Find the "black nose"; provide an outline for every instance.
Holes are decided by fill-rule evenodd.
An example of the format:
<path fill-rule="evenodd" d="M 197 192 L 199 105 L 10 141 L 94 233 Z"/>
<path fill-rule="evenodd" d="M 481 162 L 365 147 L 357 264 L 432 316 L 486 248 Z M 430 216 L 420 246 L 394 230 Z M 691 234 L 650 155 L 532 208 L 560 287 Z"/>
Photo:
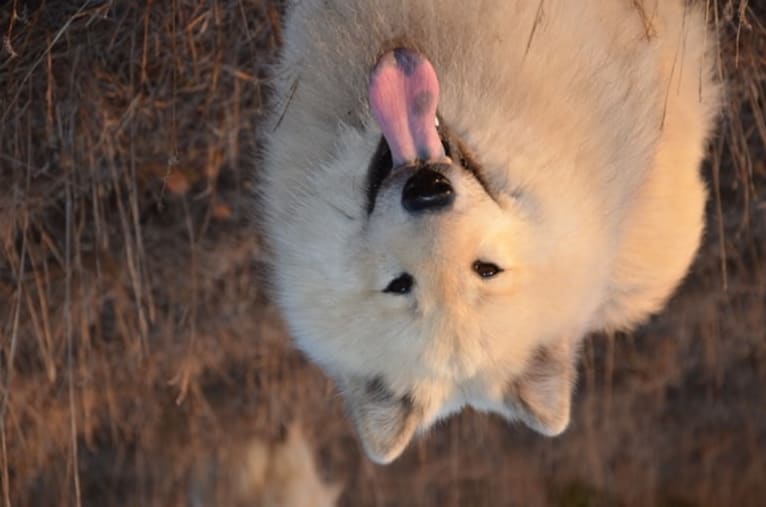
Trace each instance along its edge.
<path fill-rule="evenodd" d="M 449 206 L 454 200 L 454 191 L 448 178 L 442 174 L 430 169 L 424 168 L 419 170 L 412 176 L 407 181 L 404 186 L 402 194 L 402 204 L 406 210 L 412 213 L 416 213 L 424 211 L 435 211 Z"/>

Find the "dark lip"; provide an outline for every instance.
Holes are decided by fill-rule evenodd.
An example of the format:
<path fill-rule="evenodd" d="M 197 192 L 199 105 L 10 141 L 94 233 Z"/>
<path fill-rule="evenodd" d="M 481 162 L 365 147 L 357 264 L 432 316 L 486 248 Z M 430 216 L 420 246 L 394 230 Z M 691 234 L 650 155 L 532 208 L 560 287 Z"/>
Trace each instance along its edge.
<path fill-rule="evenodd" d="M 369 215 L 373 212 L 378 194 L 383 183 L 393 170 L 393 162 L 390 150 L 385 138 L 382 135 L 378 146 L 370 162 L 367 175 L 367 214 Z"/>
<path fill-rule="evenodd" d="M 391 153 L 385 138 L 381 136 L 380 141 L 370 162 L 367 174 L 367 215 L 371 215 L 374 210 L 378 194 L 383 184 L 393 171 L 393 163 Z M 446 155 L 456 164 L 471 174 L 480 185 L 488 196 L 498 202 L 482 173 L 481 167 L 461 142 L 444 126 L 441 120 L 438 130 Z"/>
<path fill-rule="evenodd" d="M 480 185 L 484 191 L 493 201 L 497 202 L 497 199 L 484 176 L 482 167 L 476 160 L 469 149 L 455 136 L 450 134 L 448 131 L 440 129 L 439 132 L 442 138 L 442 142 L 445 143 L 445 151 L 448 151 L 449 155 L 455 163 L 465 170 L 469 172 Z"/>

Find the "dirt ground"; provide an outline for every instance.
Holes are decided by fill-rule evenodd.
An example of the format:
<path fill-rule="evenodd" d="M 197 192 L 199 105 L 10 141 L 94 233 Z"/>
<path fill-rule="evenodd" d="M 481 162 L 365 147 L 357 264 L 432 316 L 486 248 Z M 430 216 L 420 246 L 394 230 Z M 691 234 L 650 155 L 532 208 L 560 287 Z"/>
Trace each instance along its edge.
<path fill-rule="evenodd" d="M 727 84 L 726 111 L 703 171 L 711 189 L 706 239 L 690 275 L 665 312 L 631 335 L 589 337 L 586 344 L 570 429 L 560 438 L 547 439 L 493 417 L 468 411 L 439 426 L 388 467 L 374 466 L 362 456 L 332 384 L 293 350 L 264 289 L 264 257 L 253 229 L 248 197 L 252 192 L 258 120 L 267 97 L 268 66 L 281 42 L 282 3 L 265 0 L 6 0 L 0 7 L 0 361 L 0 501 L 5 506 L 188 506 L 249 504 L 234 496 L 243 445 L 255 438 L 279 443 L 290 425 L 298 420 L 317 457 L 321 477 L 344 485 L 341 506 L 470 505 L 661 505 L 684 506 L 764 505 L 766 493 L 766 3 L 753 0 L 706 0 L 711 21 L 721 34 L 719 73 Z"/>

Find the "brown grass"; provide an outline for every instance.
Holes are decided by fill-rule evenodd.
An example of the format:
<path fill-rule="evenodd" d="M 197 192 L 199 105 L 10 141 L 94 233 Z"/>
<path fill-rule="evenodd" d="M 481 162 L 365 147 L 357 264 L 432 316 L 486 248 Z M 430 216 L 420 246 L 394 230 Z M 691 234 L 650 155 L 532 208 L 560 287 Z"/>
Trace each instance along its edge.
<path fill-rule="evenodd" d="M 692 274 L 667 311 L 633 336 L 595 337 L 587 344 L 572 428 L 562 438 L 547 440 L 488 416 L 466 413 L 445 424 L 389 468 L 375 467 L 361 457 L 331 384 L 292 350 L 262 289 L 262 258 L 248 217 L 249 165 L 264 95 L 265 68 L 280 41 L 281 5 L 265 0 L 184 0 L 132 2 L 124 0 L 9 1 L 0 10 L 0 215 L 0 502 L 4 505 L 228 505 L 233 451 L 250 437 L 276 438 L 287 423 L 300 418 L 318 447 L 327 477 L 346 480 L 346 505 L 648 505 L 758 505 L 766 495 L 766 34 L 766 6 L 745 0 L 706 1 L 722 36 L 719 70 L 728 84 L 727 112 L 705 169 L 712 191 L 706 240 Z"/>

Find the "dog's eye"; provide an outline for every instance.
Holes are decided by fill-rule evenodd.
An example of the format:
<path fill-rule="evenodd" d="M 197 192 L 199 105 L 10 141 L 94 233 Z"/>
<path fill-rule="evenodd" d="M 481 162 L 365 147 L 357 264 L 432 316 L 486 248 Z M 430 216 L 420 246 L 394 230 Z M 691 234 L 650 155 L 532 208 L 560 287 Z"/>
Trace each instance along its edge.
<path fill-rule="evenodd" d="M 403 273 L 396 278 L 392 280 L 384 290 L 383 293 L 401 294 L 405 294 L 409 293 L 412 287 L 414 280 L 410 274 L 407 273 Z"/>
<path fill-rule="evenodd" d="M 485 278 L 489 278 L 493 277 L 499 273 L 504 271 L 495 264 L 478 260 L 473 263 L 472 267 L 475 273 L 477 273 L 480 277 Z"/>

